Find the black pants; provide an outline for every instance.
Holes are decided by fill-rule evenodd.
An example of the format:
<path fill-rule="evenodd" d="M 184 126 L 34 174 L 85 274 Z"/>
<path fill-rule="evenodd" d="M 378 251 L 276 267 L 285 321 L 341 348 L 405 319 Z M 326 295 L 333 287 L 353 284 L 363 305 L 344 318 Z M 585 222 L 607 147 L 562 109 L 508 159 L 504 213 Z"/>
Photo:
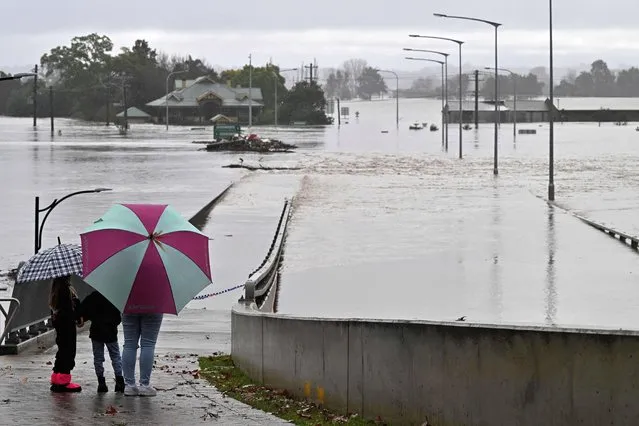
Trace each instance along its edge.
<path fill-rule="evenodd" d="M 75 365 L 76 347 L 76 338 L 77 332 L 75 322 L 71 321 L 54 321 L 54 326 L 56 333 L 56 344 L 58 348 L 55 359 L 53 370 L 56 373 L 69 374 Z"/>

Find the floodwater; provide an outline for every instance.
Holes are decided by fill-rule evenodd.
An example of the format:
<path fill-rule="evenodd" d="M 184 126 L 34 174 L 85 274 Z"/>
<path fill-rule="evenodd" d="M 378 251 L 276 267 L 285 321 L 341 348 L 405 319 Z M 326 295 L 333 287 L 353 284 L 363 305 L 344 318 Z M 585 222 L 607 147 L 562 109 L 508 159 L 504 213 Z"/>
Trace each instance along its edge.
<path fill-rule="evenodd" d="M 548 128 L 547 124 L 520 124 L 519 128 L 535 128 L 538 134 L 514 136 L 511 123 L 500 126 L 499 177 L 493 177 L 493 124 L 462 132 L 464 158 L 459 161 L 457 125 L 450 126 L 448 153 L 442 148 L 440 132 L 407 130 L 414 120 L 439 123 L 439 101 L 400 100 L 400 128 L 395 129 L 395 103 L 390 101 L 344 103 L 352 117 L 340 127 L 283 129 L 255 128 L 256 132 L 300 145 L 295 154 L 225 154 L 201 152 L 191 141 L 207 139 L 211 129 L 172 128 L 167 134 L 162 126 L 136 125 L 125 139 L 116 129 L 57 119 L 62 136 L 49 136 L 47 120 L 41 120 L 35 133 L 30 120 L 0 118 L 0 269 L 9 269 L 33 251 L 33 196 L 40 195 L 44 206 L 54 198 L 79 189 L 110 186 L 113 192 L 78 196 L 65 201 L 49 216 L 44 233 L 44 248 L 57 240 L 77 242 L 77 234 L 115 201 L 169 202 L 189 217 L 232 181 L 236 186 L 215 209 L 204 231 L 210 236 L 214 283 L 204 294 L 237 285 L 263 260 L 284 199 L 295 195 L 293 216 L 287 241 L 278 305 L 279 313 L 312 316 L 431 319 L 452 320 L 463 315 L 471 322 L 522 323 L 637 328 L 639 323 L 639 264 L 636 252 L 585 225 L 564 210 L 549 208 L 543 200 L 547 186 Z M 556 199 L 564 208 L 639 236 L 639 169 L 639 135 L 634 124 L 623 126 L 572 123 L 556 125 Z M 292 171 L 252 172 L 220 167 L 241 157 L 245 163 L 297 167 Z M 230 307 L 240 293 L 234 292 L 190 304 L 194 307 Z"/>

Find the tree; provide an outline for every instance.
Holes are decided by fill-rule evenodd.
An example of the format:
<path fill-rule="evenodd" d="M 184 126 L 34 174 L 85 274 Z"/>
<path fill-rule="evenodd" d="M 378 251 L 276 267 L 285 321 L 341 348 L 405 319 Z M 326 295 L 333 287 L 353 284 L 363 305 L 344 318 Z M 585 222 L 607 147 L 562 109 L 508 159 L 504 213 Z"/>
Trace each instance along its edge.
<path fill-rule="evenodd" d="M 220 80 L 225 83 L 229 83 L 233 87 L 237 86 L 248 87 L 251 80 L 252 82 L 252 87 L 261 89 L 263 97 L 265 109 L 273 110 L 275 103 L 275 84 L 277 84 L 278 100 L 281 102 L 288 90 L 285 85 L 285 81 L 284 77 L 280 75 L 280 67 L 269 63 L 264 66 L 260 67 L 253 66 L 252 73 L 249 65 L 245 65 L 242 69 L 233 69 L 221 71 Z"/>
<path fill-rule="evenodd" d="M 6 80 L 0 82 L 0 116 L 8 114 L 8 102 L 11 97 L 12 93 L 20 89 L 21 85 L 20 80 Z M 0 77 L 10 77 L 11 75 L 4 72 L 0 70 Z"/>
<path fill-rule="evenodd" d="M 363 59 L 356 59 L 350 59 L 344 62 L 342 66 L 343 70 L 344 70 L 345 84 L 348 88 L 348 91 L 352 94 L 357 93 L 358 81 L 364 70 L 368 66 L 367 61 Z"/>
<path fill-rule="evenodd" d="M 609 69 L 605 61 L 600 59 L 592 63 L 590 75 L 591 73 L 594 89 L 594 93 L 591 94 L 597 97 L 602 97 L 614 95 L 615 89 L 615 77 Z"/>
<path fill-rule="evenodd" d="M 331 124 L 331 119 L 325 115 L 326 101 L 324 92 L 316 82 L 300 81 L 284 96 L 283 104 L 280 110 L 280 116 L 283 122 L 304 121 L 309 124 L 319 125 L 322 124 Z"/>
<path fill-rule="evenodd" d="M 510 75 L 499 75 L 499 85 L 500 97 L 505 97 L 509 96 L 514 97 L 515 91 L 515 82 L 516 84 L 517 97 L 534 97 L 542 95 L 544 83 L 538 81 L 537 76 L 531 72 L 528 75 L 524 76 L 518 74 Z M 494 76 L 487 77 L 481 90 L 482 97 L 489 99 L 494 99 Z"/>
<path fill-rule="evenodd" d="M 453 98 L 458 97 L 459 89 L 459 75 L 452 77 L 448 82 L 448 89 L 449 97 Z M 469 85 L 470 81 L 470 78 L 468 74 L 462 74 L 462 94 L 464 95 L 468 90 Z"/>
<path fill-rule="evenodd" d="M 374 68 L 366 66 L 363 70 L 358 79 L 357 93 L 360 98 L 370 100 L 374 94 L 381 94 L 387 91 L 387 87 L 385 81 L 378 71 Z"/>
<path fill-rule="evenodd" d="M 639 68 L 632 67 L 629 69 L 620 71 L 617 76 L 616 83 L 616 96 L 626 96 L 639 97 Z"/>

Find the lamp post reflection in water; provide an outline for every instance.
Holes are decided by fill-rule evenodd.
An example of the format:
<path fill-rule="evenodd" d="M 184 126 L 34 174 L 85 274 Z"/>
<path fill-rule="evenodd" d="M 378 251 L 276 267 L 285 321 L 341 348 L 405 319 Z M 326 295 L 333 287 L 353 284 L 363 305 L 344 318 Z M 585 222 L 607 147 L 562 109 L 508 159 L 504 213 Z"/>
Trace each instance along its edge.
<path fill-rule="evenodd" d="M 493 245 L 492 262 L 490 278 L 490 305 L 493 310 L 495 321 L 499 322 L 502 320 L 503 308 L 503 297 L 502 274 L 500 262 L 501 244 L 501 234 L 502 220 L 501 201 L 499 193 L 500 189 L 495 181 L 493 185 L 492 208 L 492 235 Z"/>
<path fill-rule="evenodd" d="M 546 269 L 545 314 L 546 314 L 545 320 L 547 324 L 554 325 L 555 323 L 557 311 L 556 301 L 557 297 L 556 284 L 555 255 L 556 245 L 556 231 L 555 224 L 554 207 L 547 205 L 548 211 L 547 235 L 546 242 L 548 250 L 548 259 Z"/>

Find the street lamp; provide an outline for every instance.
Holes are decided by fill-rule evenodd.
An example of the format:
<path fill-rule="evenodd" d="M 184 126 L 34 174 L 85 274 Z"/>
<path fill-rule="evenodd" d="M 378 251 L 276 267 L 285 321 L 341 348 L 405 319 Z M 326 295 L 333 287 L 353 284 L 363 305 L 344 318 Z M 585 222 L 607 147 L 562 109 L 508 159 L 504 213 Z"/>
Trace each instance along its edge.
<path fill-rule="evenodd" d="M 443 138 L 443 128 L 445 120 L 444 117 L 444 68 L 445 62 L 443 61 L 425 58 L 409 57 L 404 58 L 408 60 L 419 61 L 425 61 L 429 62 L 438 63 L 441 65 L 441 69 L 442 87 L 441 86 L 442 94 L 442 103 L 441 101 L 442 107 L 442 140 Z"/>
<path fill-rule="evenodd" d="M 553 7 L 552 0 L 549 0 L 549 41 L 550 47 L 549 51 L 550 81 L 549 95 L 550 99 L 549 118 L 549 176 L 548 197 L 549 201 L 555 201 L 554 169 L 554 101 L 554 71 L 553 48 Z"/>
<path fill-rule="evenodd" d="M 42 234 L 45 223 L 52 210 L 62 202 L 67 199 L 76 195 L 94 193 L 98 193 L 112 190 L 109 188 L 95 188 L 95 189 L 79 191 L 69 194 L 59 199 L 55 199 L 50 205 L 44 208 L 40 209 L 40 203 L 39 196 L 35 196 L 35 227 L 34 250 L 34 254 L 38 253 L 42 245 Z M 40 213 L 43 213 L 46 212 L 41 224 L 39 221 Z"/>
<path fill-rule="evenodd" d="M 507 72 L 511 75 L 513 79 L 514 97 L 514 109 L 513 130 L 513 135 L 516 139 L 517 116 L 517 74 L 510 70 L 503 68 L 498 68 L 499 71 Z M 485 67 L 486 70 L 494 70 L 490 67 Z"/>
<path fill-rule="evenodd" d="M 434 16 L 442 18 L 464 20 L 480 22 L 490 25 L 494 27 L 495 49 L 495 54 L 494 56 L 495 62 L 494 66 L 495 70 L 495 112 L 494 135 L 494 175 L 498 175 L 498 143 L 499 117 L 500 117 L 498 101 L 499 97 L 498 76 L 498 29 L 502 24 L 492 21 L 477 18 L 461 16 L 449 15 L 438 13 L 434 13 Z"/>
<path fill-rule="evenodd" d="M 249 125 L 248 123 L 249 135 L 252 125 L 252 54 L 249 54 L 249 92 L 248 97 L 249 119 Z"/>
<path fill-rule="evenodd" d="M 274 105 L 274 124 L 277 129 L 278 123 L 278 86 L 279 80 L 278 76 L 279 74 L 274 71 L 273 72 L 274 77 L 275 75 L 274 97 L 275 104 Z M 280 73 L 290 71 L 296 71 L 299 69 L 297 68 L 289 68 L 285 69 L 282 69 L 278 71 Z"/>
<path fill-rule="evenodd" d="M 398 74 L 394 71 L 390 70 L 383 70 L 379 69 L 376 71 L 381 72 L 383 72 L 390 73 L 394 75 L 396 79 L 396 96 L 395 94 L 396 102 L 396 127 L 399 128 L 399 78 Z"/>
<path fill-rule="evenodd" d="M 188 70 L 183 70 L 181 71 L 176 71 L 169 73 L 166 79 L 166 94 L 165 98 L 166 110 L 166 129 L 168 132 L 169 126 L 169 107 L 168 103 L 169 89 L 169 80 L 171 76 L 188 72 Z"/>
<path fill-rule="evenodd" d="M 463 87 L 462 74 L 462 45 L 465 43 L 462 41 L 450 38 L 434 36 L 428 36 L 422 35 L 412 34 L 408 37 L 417 38 L 422 38 L 440 40 L 448 41 L 453 42 L 458 44 L 459 52 L 459 158 L 462 159 L 463 157 L 462 144 L 462 135 L 463 107 L 462 102 L 463 94 L 462 85 Z M 448 121 L 446 119 L 446 124 Z"/>
<path fill-rule="evenodd" d="M 423 52 L 427 53 L 431 53 L 441 55 L 444 57 L 445 67 L 444 93 L 445 99 L 445 104 L 448 105 L 448 57 L 450 54 L 444 52 L 432 50 L 423 49 L 403 48 L 404 51 Z M 444 131 L 445 133 L 445 146 L 446 152 L 448 149 L 448 130 L 447 115 L 446 118 L 446 125 L 442 129 L 442 138 L 444 138 Z"/>
<path fill-rule="evenodd" d="M 11 80 L 21 79 L 25 77 L 33 77 L 37 74 L 31 73 L 18 73 L 11 76 L 0 77 L 0 81 L 4 81 Z"/>

